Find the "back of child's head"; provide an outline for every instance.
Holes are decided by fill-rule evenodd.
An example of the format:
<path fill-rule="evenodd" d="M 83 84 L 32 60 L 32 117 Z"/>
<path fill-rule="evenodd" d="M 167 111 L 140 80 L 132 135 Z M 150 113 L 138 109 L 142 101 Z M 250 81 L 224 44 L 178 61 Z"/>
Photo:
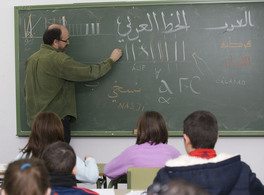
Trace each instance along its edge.
<path fill-rule="evenodd" d="M 137 139 L 136 144 L 144 144 L 142 143 L 148 142 L 152 144 L 167 143 L 168 141 L 168 132 L 165 121 L 161 114 L 155 111 L 145 111 L 139 118 L 137 124 L 138 131 L 137 134 Z"/>
<path fill-rule="evenodd" d="M 184 121 L 184 134 L 186 134 L 190 139 L 193 148 L 198 149 L 213 149 L 218 138 L 218 126 L 216 117 L 211 113 L 207 111 L 196 111 L 187 116 L 187 117 Z"/>
<path fill-rule="evenodd" d="M 50 144 L 59 141 L 64 141 L 64 130 L 62 122 L 60 118 L 56 113 L 52 112 L 40 112 L 35 118 L 32 127 L 32 131 L 30 136 L 30 140 L 34 135 L 33 139 L 39 139 L 36 141 L 42 141 L 43 139 L 43 144 Z"/>
<path fill-rule="evenodd" d="M 4 176 L 4 181 L 2 187 L 2 188 L 7 195 L 42 195 L 47 194 L 50 192 L 48 190 L 50 185 L 49 180 L 49 174 L 42 160 L 33 158 L 29 159 L 23 159 L 10 163 L 8 166 Z"/>
<path fill-rule="evenodd" d="M 44 150 L 41 158 L 43 159 L 48 170 L 51 174 L 58 174 L 62 173 L 71 174 L 73 169 L 76 164 L 76 155 L 73 149 L 70 145 L 65 142 L 58 141 L 46 147 L 46 149 Z"/>
<path fill-rule="evenodd" d="M 64 130 L 62 122 L 60 118 L 56 113 L 52 112 L 42 112 L 38 113 L 34 120 L 29 138 L 27 145 L 21 150 L 28 155 L 26 156 L 28 157 L 31 155 L 36 158 L 40 158 L 41 155 L 46 146 L 52 143 L 59 141 L 64 141 Z"/>
<path fill-rule="evenodd" d="M 147 194 L 150 195 L 209 195 L 205 190 L 198 186 L 190 183 L 186 181 L 182 180 L 172 180 L 165 184 L 162 185 L 158 184 L 154 184 L 152 188 L 150 190 L 149 189 Z"/>

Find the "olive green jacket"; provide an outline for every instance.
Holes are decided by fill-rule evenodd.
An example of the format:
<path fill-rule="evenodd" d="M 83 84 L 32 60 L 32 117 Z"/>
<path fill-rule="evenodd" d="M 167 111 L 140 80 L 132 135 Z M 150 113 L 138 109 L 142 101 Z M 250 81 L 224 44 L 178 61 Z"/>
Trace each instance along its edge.
<path fill-rule="evenodd" d="M 35 117 L 39 112 L 46 111 L 51 111 L 57 113 L 62 118 L 69 114 L 75 120 L 77 116 L 76 110 L 75 89 L 74 82 L 82 82 L 95 80 L 105 75 L 112 67 L 114 63 L 112 59 L 107 59 L 99 64 L 88 66 L 75 61 L 75 60 L 64 53 L 59 51 L 50 45 L 42 44 L 39 50 L 26 60 L 25 67 L 24 96 L 26 103 L 27 121 L 30 127 L 32 124 Z"/>

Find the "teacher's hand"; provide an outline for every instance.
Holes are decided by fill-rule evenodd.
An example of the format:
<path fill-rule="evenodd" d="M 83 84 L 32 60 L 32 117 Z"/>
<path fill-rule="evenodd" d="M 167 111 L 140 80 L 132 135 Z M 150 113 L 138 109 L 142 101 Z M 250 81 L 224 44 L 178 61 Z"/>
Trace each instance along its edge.
<path fill-rule="evenodd" d="M 122 50 L 117 48 L 113 50 L 110 56 L 110 57 L 115 63 L 122 55 Z"/>

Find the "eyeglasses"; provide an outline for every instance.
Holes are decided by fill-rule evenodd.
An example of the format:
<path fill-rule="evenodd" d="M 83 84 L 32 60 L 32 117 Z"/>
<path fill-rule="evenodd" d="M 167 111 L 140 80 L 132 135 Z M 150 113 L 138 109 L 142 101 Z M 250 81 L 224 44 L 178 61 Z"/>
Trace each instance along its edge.
<path fill-rule="evenodd" d="M 69 39 L 65 40 L 60 39 L 60 40 L 57 41 L 61 41 L 66 43 L 69 43 Z"/>

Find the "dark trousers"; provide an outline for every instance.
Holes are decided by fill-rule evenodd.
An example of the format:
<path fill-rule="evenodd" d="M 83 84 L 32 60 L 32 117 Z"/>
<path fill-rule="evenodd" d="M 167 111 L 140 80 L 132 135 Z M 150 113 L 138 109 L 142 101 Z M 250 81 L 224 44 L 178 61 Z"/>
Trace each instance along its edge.
<path fill-rule="evenodd" d="M 65 116 L 62 120 L 63 125 L 64 129 L 64 140 L 65 142 L 70 143 L 71 137 L 70 123 L 71 117 L 69 116 Z"/>

